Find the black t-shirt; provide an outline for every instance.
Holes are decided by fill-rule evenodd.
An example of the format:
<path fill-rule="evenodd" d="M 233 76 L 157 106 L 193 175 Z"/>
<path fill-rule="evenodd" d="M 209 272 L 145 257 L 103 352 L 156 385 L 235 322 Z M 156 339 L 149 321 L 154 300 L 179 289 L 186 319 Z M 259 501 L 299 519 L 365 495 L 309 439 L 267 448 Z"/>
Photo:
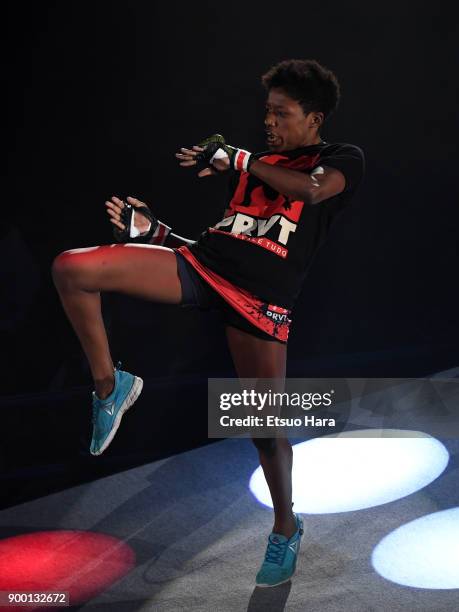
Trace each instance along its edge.
<path fill-rule="evenodd" d="M 341 171 L 347 183 L 343 192 L 316 205 L 311 205 L 285 197 L 248 172 L 236 173 L 231 188 L 232 196 L 222 221 L 202 233 L 198 240 L 190 249 L 200 263 L 229 281 L 267 302 L 291 309 L 298 295 L 308 267 L 316 251 L 324 239 L 334 218 L 350 201 L 364 174 L 364 155 L 360 148 L 354 145 L 320 143 L 291 151 L 279 153 L 269 152 L 259 153 L 255 156 L 264 162 L 308 173 L 314 172 L 320 167 L 332 167 Z"/>

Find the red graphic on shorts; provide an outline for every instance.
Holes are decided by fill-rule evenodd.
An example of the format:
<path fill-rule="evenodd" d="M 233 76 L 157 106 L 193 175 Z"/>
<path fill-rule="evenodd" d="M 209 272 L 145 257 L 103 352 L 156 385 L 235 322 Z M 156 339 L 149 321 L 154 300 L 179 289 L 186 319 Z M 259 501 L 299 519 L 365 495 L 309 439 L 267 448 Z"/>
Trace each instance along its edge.
<path fill-rule="evenodd" d="M 187 260 L 208 284 L 213 287 L 222 298 L 232 306 L 235 310 L 256 327 L 279 340 L 283 342 L 287 342 L 289 332 L 289 328 L 291 321 L 289 317 L 290 311 L 282 307 L 269 304 L 257 298 L 247 291 L 234 285 L 219 275 L 213 272 L 201 264 L 194 256 L 186 246 L 182 246 L 178 250 Z"/>

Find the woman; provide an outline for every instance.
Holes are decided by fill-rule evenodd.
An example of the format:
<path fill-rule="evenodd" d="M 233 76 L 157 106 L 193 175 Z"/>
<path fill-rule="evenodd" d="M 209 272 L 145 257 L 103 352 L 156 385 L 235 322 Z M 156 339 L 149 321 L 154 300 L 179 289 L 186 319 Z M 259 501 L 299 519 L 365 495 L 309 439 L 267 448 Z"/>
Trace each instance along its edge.
<path fill-rule="evenodd" d="M 220 308 L 223 312 L 229 348 L 239 377 L 284 379 L 286 369 L 286 353 L 291 311 L 309 265 L 335 217 L 349 202 L 364 173 L 363 154 L 359 148 L 348 144 L 329 144 L 322 140 L 320 131 L 324 121 L 336 108 L 339 98 L 339 86 L 334 74 L 313 60 L 286 60 L 273 67 L 261 78 L 268 93 L 265 122 L 268 151 L 256 154 L 227 145 L 221 136 L 216 135 L 191 148 L 183 148 L 176 156 L 184 168 L 205 164 L 197 176 L 203 177 L 233 169 L 232 195 L 223 219 L 194 242 L 175 236 L 169 228 L 155 219 L 144 203 L 130 197 L 126 203 L 115 197 L 105 204 L 119 239 L 130 243 L 71 250 L 60 254 L 53 263 L 53 278 L 64 308 L 87 356 L 94 382 L 92 454 L 101 454 L 112 440 L 125 410 L 131 406 L 141 392 L 142 379 L 113 366 L 101 312 L 100 291 L 120 292 L 156 302 Z M 274 509 L 274 526 L 269 538 L 265 558 L 256 580 L 257 586 L 274 586 L 288 580 L 294 572 L 303 528 L 301 517 L 292 511 L 291 490 L 292 448 L 287 438 L 254 439 L 271 495 Z"/>

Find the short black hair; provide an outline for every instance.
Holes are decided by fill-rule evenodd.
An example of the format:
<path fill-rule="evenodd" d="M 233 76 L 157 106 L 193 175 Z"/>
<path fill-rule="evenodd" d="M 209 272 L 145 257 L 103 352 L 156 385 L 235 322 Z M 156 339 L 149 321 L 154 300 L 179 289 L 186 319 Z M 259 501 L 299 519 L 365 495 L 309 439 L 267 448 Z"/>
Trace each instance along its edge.
<path fill-rule="evenodd" d="M 290 97 L 301 105 L 305 114 L 312 112 L 322 112 L 326 119 L 336 108 L 340 98 L 340 86 L 334 73 L 315 60 L 290 59 L 282 61 L 269 69 L 262 77 L 262 83 L 268 91 L 273 88 L 280 88 Z"/>

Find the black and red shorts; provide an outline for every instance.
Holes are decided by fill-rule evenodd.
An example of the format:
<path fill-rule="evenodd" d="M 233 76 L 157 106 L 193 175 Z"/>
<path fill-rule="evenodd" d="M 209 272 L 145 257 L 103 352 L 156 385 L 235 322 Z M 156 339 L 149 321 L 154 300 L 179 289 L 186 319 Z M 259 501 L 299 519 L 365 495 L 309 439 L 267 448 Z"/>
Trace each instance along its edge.
<path fill-rule="evenodd" d="M 290 322 L 290 311 L 281 307 L 264 302 L 248 292 L 230 283 L 225 279 L 200 264 L 187 247 L 181 247 L 173 250 L 176 254 L 179 275 L 182 286 L 182 306 L 193 306 L 205 310 L 218 310 L 222 313 L 225 324 L 235 327 L 260 338 L 270 341 L 287 342 Z"/>

